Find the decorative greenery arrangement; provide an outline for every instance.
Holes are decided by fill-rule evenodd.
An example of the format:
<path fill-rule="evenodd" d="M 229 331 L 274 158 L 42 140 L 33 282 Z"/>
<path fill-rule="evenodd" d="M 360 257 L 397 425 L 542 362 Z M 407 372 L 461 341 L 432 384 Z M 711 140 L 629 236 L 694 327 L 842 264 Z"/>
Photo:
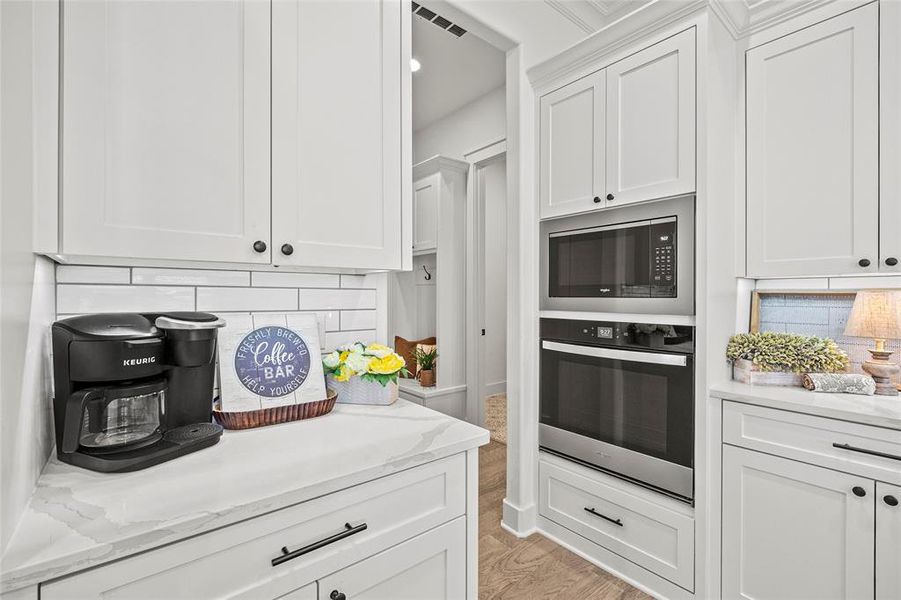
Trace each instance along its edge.
<path fill-rule="evenodd" d="M 743 359 L 750 360 L 760 371 L 775 371 L 799 373 L 830 373 L 844 371 L 849 363 L 848 357 L 832 339 L 773 332 L 736 334 L 731 337 L 727 347 L 726 356 L 732 361 Z"/>
<path fill-rule="evenodd" d="M 375 343 L 367 345 L 358 342 L 341 346 L 335 351 L 323 357 L 323 367 L 326 374 L 331 374 L 336 381 L 343 382 L 348 381 L 352 377 L 357 376 L 366 381 L 374 381 L 379 383 L 384 387 L 397 380 L 400 375 L 408 376 L 405 360 L 390 347 Z"/>
<path fill-rule="evenodd" d="M 418 346 L 415 351 L 415 359 L 421 370 L 433 370 L 438 356 L 437 349 L 433 347 L 428 350 L 426 350 Z"/>

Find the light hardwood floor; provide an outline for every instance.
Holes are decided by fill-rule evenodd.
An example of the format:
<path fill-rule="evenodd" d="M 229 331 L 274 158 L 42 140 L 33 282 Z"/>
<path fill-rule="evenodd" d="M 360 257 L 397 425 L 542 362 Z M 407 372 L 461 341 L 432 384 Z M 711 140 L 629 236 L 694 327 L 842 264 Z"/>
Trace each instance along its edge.
<path fill-rule="evenodd" d="M 600 600 L 604 599 L 643 600 L 651 597 L 538 534 L 520 540 L 500 527 L 502 501 L 505 495 L 506 445 L 493 441 L 480 449 L 479 532 L 479 600 L 530 600 L 559 599 Z"/>

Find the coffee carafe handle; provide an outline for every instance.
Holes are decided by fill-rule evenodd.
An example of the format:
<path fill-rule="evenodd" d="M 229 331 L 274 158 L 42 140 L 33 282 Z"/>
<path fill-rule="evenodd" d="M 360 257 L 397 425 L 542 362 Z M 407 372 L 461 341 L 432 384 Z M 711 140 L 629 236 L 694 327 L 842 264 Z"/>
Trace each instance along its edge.
<path fill-rule="evenodd" d="M 91 400 L 103 398 L 104 394 L 102 390 L 88 388 L 74 392 L 69 398 L 66 404 L 65 424 L 62 439 L 62 452 L 67 453 L 73 453 L 78 449 L 83 421 L 83 415 L 86 403 Z"/>

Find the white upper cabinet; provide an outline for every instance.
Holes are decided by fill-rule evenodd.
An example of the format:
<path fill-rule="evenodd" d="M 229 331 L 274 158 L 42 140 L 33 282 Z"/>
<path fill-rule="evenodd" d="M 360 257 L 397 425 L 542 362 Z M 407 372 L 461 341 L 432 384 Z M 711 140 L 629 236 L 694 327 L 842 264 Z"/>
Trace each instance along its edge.
<path fill-rule="evenodd" d="M 606 154 L 607 206 L 613 206 L 695 192 L 695 108 L 696 86 L 695 33 L 693 29 L 678 34 L 609 66 L 606 77 L 607 150 Z"/>
<path fill-rule="evenodd" d="M 880 107 L 880 235 L 879 270 L 885 272 L 901 272 L 901 108 L 901 32 L 901 2 L 880 2 Z"/>
<path fill-rule="evenodd" d="M 879 260 L 879 146 L 878 123 L 879 99 L 879 5 L 873 3 L 780 38 L 746 52 L 747 149 L 747 273 L 748 277 L 862 274 L 877 271 Z"/>
<path fill-rule="evenodd" d="M 414 200 L 413 205 L 414 220 L 413 251 L 417 253 L 423 253 L 436 250 L 437 244 L 439 204 L 441 177 L 438 173 L 414 182 L 413 191 Z"/>
<path fill-rule="evenodd" d="M 605 73 L 601 71 L 574 82 L 544 96 L 540 100 L 540 218 L 546 218 L 592 210 L 600 207 L 605 193 Z"/>
<path fill-rule="evenodd" d="M 396 0 L 352 0 L 344 2 L 293 0 L 274 0 L 272 5 L 273 51 L 273 105 L 272 220 L 273 262 L 277 264 L 384 269 L 401 269 L 402 171 L 402 79 L 409 76 L 409 55 L 402 61 L 402 5 L 409 14 L 409 4 Z"/>
<path fill-rule="evenodd" d="M 254 251 L 255 241 L 268 241 L 270 228 L 269 3 L 250 1 L 185 2 L 174 0 L 143 2 L 101 1 L 62 3 L 61 156 L 61 253 L 126 258 L 206 260 L 268 264 L 270 253 Z"/>
<path fill-rule="evenodd" d="M 815 598 L 819 600 L 874 598 L 874 530 L 876 483 L 869 479 L 731 446 L 723 445 L 723 499 L 722 593 L 724 598 Z"/>

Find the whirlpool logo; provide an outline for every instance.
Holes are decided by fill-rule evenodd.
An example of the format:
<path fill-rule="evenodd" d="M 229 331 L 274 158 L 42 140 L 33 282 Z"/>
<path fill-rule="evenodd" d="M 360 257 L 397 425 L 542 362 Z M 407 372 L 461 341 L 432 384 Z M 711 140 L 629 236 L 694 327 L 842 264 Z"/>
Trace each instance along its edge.
<path fill-rule="evenodd" d="M 149 364 L 156 362 L 156 356 L 151 356 L 149 357 L 145 357 L 129 359 L 123 359 L 123 366 L 135 366 Z"/>

